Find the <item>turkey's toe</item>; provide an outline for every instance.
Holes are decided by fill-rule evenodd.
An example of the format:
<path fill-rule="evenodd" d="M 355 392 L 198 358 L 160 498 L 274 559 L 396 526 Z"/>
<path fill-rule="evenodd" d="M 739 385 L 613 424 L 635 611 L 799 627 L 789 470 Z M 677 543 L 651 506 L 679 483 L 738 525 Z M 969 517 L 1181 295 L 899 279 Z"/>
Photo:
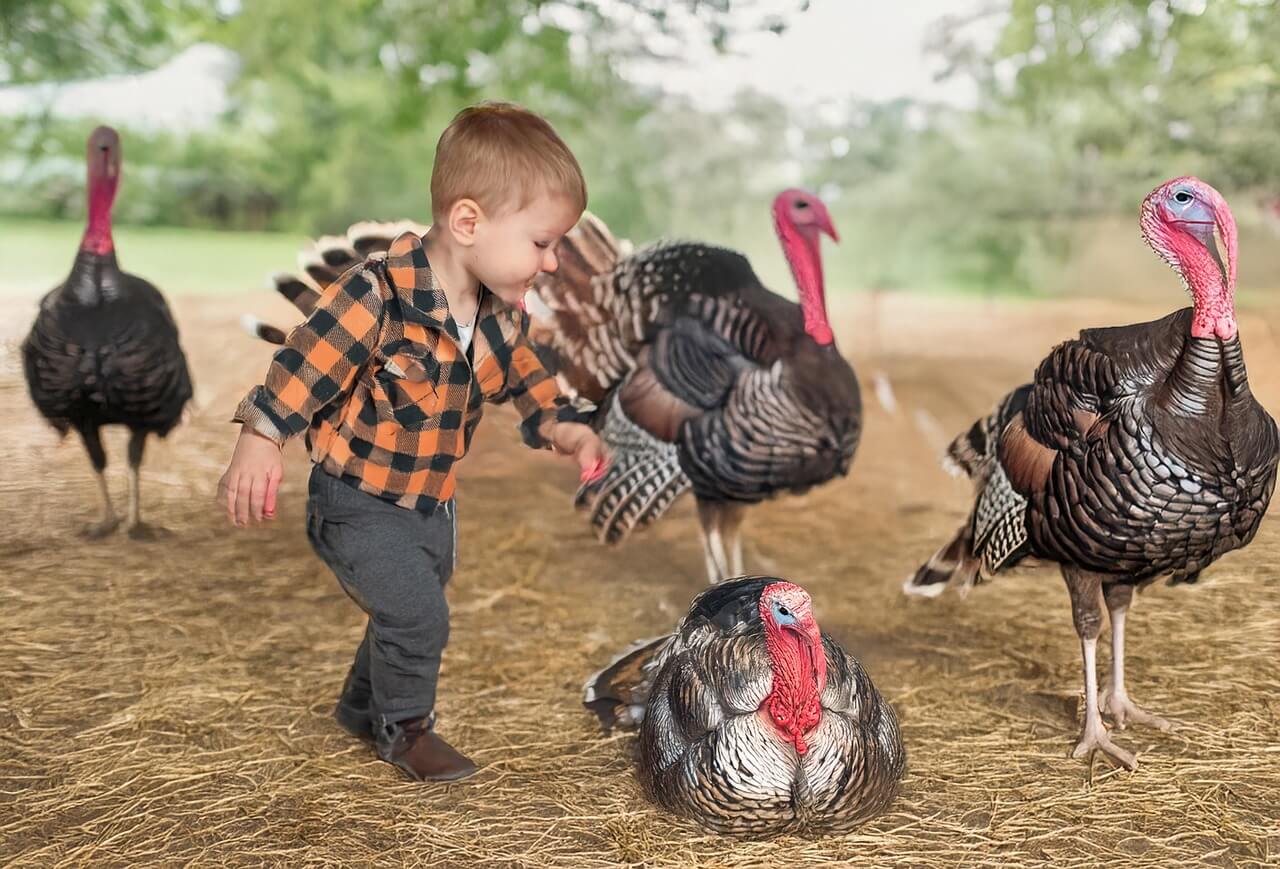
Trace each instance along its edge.
<path fill-rule="evenodd" d="M 85 538 L 91 540 L 96 540 L 104 538 L 116 530 L 120 524 L 120 519 L 113 516 L 94 523 L 88 523 L 83 526 L 80 531 L 80 535 Z"/>
<path fill-rule="evenodd" d="M 1108 690 L 1101 701 L 1102 709 L 1113 721 L 1116 728 L 1124 730 L 1130 722 L 1155 728 L 1166 732 L 1175 728 L 1180 722 L 1155 715 L 1144 710 L 1132 702 L 1126 694 L 1118 694 Z"/>
<path fill-rule="evenodd" d="M 1135 770 L 1137 766 L 1136 755 L 1117 746 L 1113 743 L 1099 721 L 1096 726 L 1086 726 L 1078 743 L 1072 753 L 1073 758 L 1082 758 L 1091 759 L 1094 751 L 1100 751 L 1128 770 Z"/>
<path fill-rule="evenodd" d="M 153 541 L 170 535 L 169 531 L 163 527 L 139 522 L 128 528 L 127 533 L 130 539 L 138 541 Z"/>

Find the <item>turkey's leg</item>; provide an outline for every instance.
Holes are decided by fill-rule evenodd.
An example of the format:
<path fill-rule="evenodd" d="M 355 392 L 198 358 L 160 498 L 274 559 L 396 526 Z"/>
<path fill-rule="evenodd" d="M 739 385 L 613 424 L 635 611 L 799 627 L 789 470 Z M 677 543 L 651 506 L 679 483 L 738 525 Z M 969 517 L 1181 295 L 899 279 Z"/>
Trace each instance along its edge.
<path fill-rule="evenodd" d="M 130 538 L 143 540 L 155 538 L 162 529 L 143 523 L 140 517 L 140 467 L 142 462 L 147 432 L 134 429 L 131 433 L 128 449 L 129 465 L 129 486 L 128 517 L 126 523 L 127 532 Z"/>
<path fill-rule="evenodd" d="M 1128 769 L 1136 769 L 1137 763 L 1133 754 L 1118 747 L 1110 740 L 1099 711 L 1096 663 L 1096 647 L 1102 619 L 1102 577 L 1098 574 L 1081 571 L 1075 568 L 1064 566 L 1062 572 L 1071 597 L 1074 625 L 1081 642 L 1085 687 L 1085 718 L 1080 739 L 1071 756 L 1091 760 L 1094 752 L 1100 750 Z"/>
<path fill-rule="evenodd" d="M 1124 675 L 1125 665 L 1124 655 L 1126 615 L 1133 597 L 1133 586 L 1125 583 L 1113 583 L 1102 587 L 1110 618 L 1112 639 L 1112 672 L 1110 682 L 1102 694 L 1101 706 L 1113 720 L 1117 728 L 1124 729 L 1129 721 L 1155 727 L 1161 730 L 1170 730 L 1174 726 L 1169 720 L 1150 714 L 1133 703 L 1127 694 Z"/>
<path fill-rule="evenodd" d="M 744 576 L 743 544 L 741 532 L 741 527 L 747 508 L 744 504 L 730 502 L 723 504 L 720 508 L 720 526 L 722 539 L 725 543 L 728 553 L 728 577 Z"/>
<path fill-rule="evenodd" d="M 121 522 L 113 508 L 105 478 L 106 457 L 98 427 L 80 429 L 79 431 L 97 478 L 102 514 L 101 520 L 96 523 L 89 523 L 82 527 L 81 534 L 90 539 L 99 539 L 113 532 Z"/>
<path fill-rule="evenodd" d="M 723 503 L 698 500 L 697 505 L 704 549 L 705 563 L 709 584 L 715 584 L 727 577 L 729 567 L 720 530 L 721 514 Z"/>

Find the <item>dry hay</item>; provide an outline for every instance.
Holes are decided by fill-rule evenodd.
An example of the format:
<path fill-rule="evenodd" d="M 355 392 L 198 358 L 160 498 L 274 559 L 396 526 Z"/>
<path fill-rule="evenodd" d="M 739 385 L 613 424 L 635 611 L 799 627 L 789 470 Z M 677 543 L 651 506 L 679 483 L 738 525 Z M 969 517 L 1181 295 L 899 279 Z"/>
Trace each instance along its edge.
<path fill-rule="evenodd" d="M 188 424 L 152 453 L 143 478 L 151 516 L 173 532 L 158 544 L 85 543 L 66 533 L 93 511 L 93 487 L 78 443 L 58 444 L 31 411 L 10 355 L 0 366 L 0 391 L 11 411 L 0 425 L 0 457 L 6 469 L 0 562 L 1 779 L 0 864 L 50 866 L 166 863 L 586 867 L 623 865 L 713 867 L 841 865 L 932 866 L 1257 865 L 1280 855 L 1280 591 L 1277 523 L 1268 521 L 1250 550 L 1229 556 L 1193 588 L 1155 587 L 1140 597 L 1131 620 L 1129 682 L 1138 702 L 1189 723 L 1175 734 L 1129 729 L 1117 741 L 1140 752 L 1140 769 L 1132 775 L 1067 759 L 1077 733 L 1080 673 L 1065 591 L 1052 571 L 1022 571 L 960 599 L 906 600 L 897 591 L 901 580 L 962 517 L 965 488 L 938 470 L 931 426 L 916 424 L 921 407 L 948 433 L 966 424 L 1063 334 L 1061 310 L 1002 309 L 979 327 L 967 309 L 900 299 L 884 313 L 898 350 L 877 360 L 854 355 L 865 380 L 875 365 L 892 373 L 903 408 L 892 416 L 871 405 L 867 436 L 850 479 L 757 509 L 749 521 L 751 563 L 805 583 L 823 625 L 860 657 L 902 718 L 910 771 L 892 811 L 853 834 L 823 839 L 729 840 L 675 822 L 644 802 L 631 773 L 632 739 L 602 737 L 579 703 L 582 678 L 628 641 L 669 627 L 702 583 L 691 507 L 617 551 L 596 547 L 567 504 L 574 473 L 549 457 L 520 452 L 506 410 L 493 413 L 463 474 L 462 561 L 451 590 L 453 629 L 441 690 L 441 731 L 485 765 L 476 780 L 455 786 L 416 786 L 340 731 L 327 715 L 361 630 L 360 615 L 312 555 L 300 530 L 305 463 L 293 452 L 280 521 L 272 528 L 232 535 L 207 502 L 229 447 L 228 410 L 268 356 L 235 335 L 236 303 L 189 300 L 177 307 L 197 376 L 199 405 Z M 1242 322 L 1254 378 L 1263 401 L 1280 410 L 1276 345 L 1256 315 Z M 1145 312 L 1101 306 L 1069 315 L 1072 322 L 1135 319 Z M 111 438 L 112 487 L 123 496 L 122 438 Z M 983 357 L 1000 334 L 1008 360 Z"/>

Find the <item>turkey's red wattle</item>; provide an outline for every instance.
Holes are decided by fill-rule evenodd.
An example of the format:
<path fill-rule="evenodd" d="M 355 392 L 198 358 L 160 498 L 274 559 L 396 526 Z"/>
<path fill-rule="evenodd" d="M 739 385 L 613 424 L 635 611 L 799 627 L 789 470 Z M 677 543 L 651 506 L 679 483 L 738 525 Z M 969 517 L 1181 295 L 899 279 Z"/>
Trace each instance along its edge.
<path fill-rule="evenodd" d="M 773 671 L 772 689 L 762 705 L 774 725 L 787 740 L 795 745 L 797 753 L 805 754 L 809 747 L 804 737 L 819 724 L 822 712 L 820 697 L 826 681 L 826 661 L 817 624 L 809 615 L 793 626 L 779 627 L 770 616 L 765 616 L 766 644 Z"/>
<path fill-rule="evenodd" d="M 783 216 L 775 216 L 775 226 L 796 283 L 804 320 L 805 330 L 818 344 L 827 345 L 833 343 L 833 334 L 830 327 L 825 302 L 825 287 L 818 234 L 818 230 L 813 225 L 802 231 Z"/>
<path fill-rule="evenodd" d="M 118 184 L 118 170 L 112 175 L 111 154 L 103 152 L 102 157 L 104 164 L 100 167 L 90 161 L 88 204 L 88 221 L 81 248 L 94 254 L 107 254 L 114 250 L 111 220 L 113 203 Z"/>

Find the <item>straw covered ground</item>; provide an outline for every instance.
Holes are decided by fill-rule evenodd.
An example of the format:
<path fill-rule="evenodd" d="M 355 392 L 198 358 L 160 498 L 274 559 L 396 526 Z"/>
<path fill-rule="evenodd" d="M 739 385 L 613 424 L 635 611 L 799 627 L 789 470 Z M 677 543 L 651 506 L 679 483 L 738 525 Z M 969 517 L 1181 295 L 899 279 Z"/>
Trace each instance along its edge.
<path fill-rule="evenodd" d="M 812 591 L 820 624 L 860 658 L 902 719 L 910 770 L 892 811 L 849 836 L 745 842 L 702 833 L 646 805 L 633 778 L 631 737 L 603 737 L 579 703 L 583 678 L 631 640 L 668 630 L 704 583 L 691 503 L 680 504 L 657 528 L 612 551 L 597 545 L 569 504 L 576 477 L 569 464 L 519 447 L 510 410 L 492 410 L 461 476 L 461 563 L 450 589 L 453 625 L 441 690 L 440 731 L 485 765 L 468 784 L 428 787 L 409 782 L 339 730 L 328 715 L 362 627 L 361 615 L 310 551 L 302 527 L 306 457 L 291 447 L 280 518 L 268 528 L 233 533 L 210 502 L 235 432 L 226 421 L 237 398 L 262 373 L 270 352 L 236 330 L 244 305 L 289 323 L 283 302 L 189 297 L 174 300 L 199 392 L 189 422 L 149 453 L 143 479 L 146 512 L 171 532 L 158 543 L 84 542 L 73 533 L 97 508 L 88 463 L 77 441 L 59 442 L 35 414 L 23 387 L 16 347 L 34 312 L 35 297 L 11 298 L 0 334 L 0 466 L 5 467 L 0 538 L 0 865 L 254 864 L 569 867 L 937 866 L 1256 865 L 1280 860 L 1280 527 L 1270 518 L 1249 550 L 1227 556 L 1194 587 L 1150 587 L 1131 616 L 1129 678 L 1137 702 L 1186 722 L 1173 734 L 1131 729 L 1116 738 L 1140 754 L 1133 774 L 1067 759 L 1077 733 L 1081 678 L 1066 592 L 1053 570 L 1021 571 L 960 599 L 905 600 L 900 582 L 963 517 L 968 487 L 942 473 L 935 460 L 946 440 L 1030 372 L 1047 347 L 1082 326 L 1150 319 L 1179 302 L 993 305 L 890 297 L 874 318 L 864 298 L 837 305 L 838 335 L 860 371 L 869 410 L 865 437 L 850 478 L 757 508 L 748 519 L 748 566 L 799 581 Z M 1280 413 L 1280 309 L 1245 309 L 1240 320 L 1256 393 Z M 868 388 L 876 369 L 890 374 L 900 406 L 890 413 Z M 124 439 L 110 438 L 112 490 L 124 501 Z"/>

